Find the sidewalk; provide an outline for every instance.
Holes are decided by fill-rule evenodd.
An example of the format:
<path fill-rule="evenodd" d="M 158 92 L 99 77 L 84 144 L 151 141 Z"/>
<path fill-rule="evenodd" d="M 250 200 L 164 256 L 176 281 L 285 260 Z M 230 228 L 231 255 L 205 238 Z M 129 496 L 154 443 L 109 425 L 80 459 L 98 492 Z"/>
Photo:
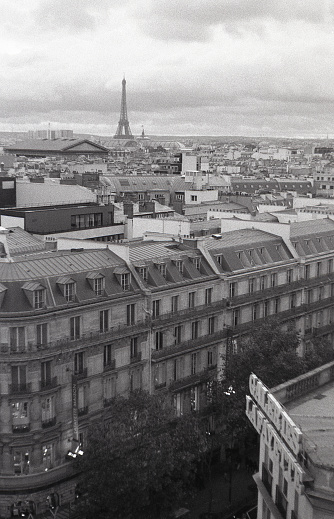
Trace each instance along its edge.
<path fill-rule="evenodd" d="M 232 473 L 231 484 L 229 478 L 223 473 L 224 465 L 220 463 L 213 468 L 212 483 L 211 482 L 212 493 L 212 501 L 211 512 L 220 513 L 222 518 L 232 512 L 236 510 L 241 506 L 249 502 L 256 502 L 257 493 L 252 475 L 246 468 L 243 462 L 238 470 L 234 469 Z M 197 495 L 185 505 L 190 511 L 189 519 L 199 519 L 201 513 L 208 512 L 210 503 L 210 493 L 209 482 L 206 482 L 206 486 L 203 490 L 199 490 Z M 229 502 L 231 496 L 231 506 Z"/>

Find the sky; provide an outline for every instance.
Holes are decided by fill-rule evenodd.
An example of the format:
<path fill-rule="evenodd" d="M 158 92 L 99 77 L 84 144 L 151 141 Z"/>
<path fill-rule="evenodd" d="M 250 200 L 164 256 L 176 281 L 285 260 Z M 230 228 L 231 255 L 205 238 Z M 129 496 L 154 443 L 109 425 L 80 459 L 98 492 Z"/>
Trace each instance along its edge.
<path fill-rule="evenodd" d="M 52 129 L 72 129 L 77 132 L 111 136 L 115 133 L 120 113 L 122 78 L 126 77 L 128 118 L 133 135 L 140 134 L 143 126 L 147 135 L 227 135 L 308 137 L 312 138 L 334 136 L 334 2 L 329 0 L 30 0 L 0 0 L 1 21 L 0 40 L 0 131 L 21 131 L 47 128 L 49 123 Z"/>

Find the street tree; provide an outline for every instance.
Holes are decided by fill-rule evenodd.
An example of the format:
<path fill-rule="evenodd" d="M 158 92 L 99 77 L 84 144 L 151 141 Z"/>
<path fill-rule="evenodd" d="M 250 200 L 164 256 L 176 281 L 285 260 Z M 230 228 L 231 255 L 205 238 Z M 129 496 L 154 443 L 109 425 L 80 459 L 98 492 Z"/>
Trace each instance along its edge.
<path fill-rule="evenodd" d="M 159 395 L 152 396 L 145 392 L 140 391 L 131 393 L 128 399 L 120 397 L 115 398 L 107 419 L 90 427 L 87 447 L 77 466 L 81 472 L 81 491 L 86 495 L 85 512 L 88 517 L 131 519 L 135 518 L 156 519 L 165 517 L 193 490 L 196 477 L 196 459 L 206 448 L 206 438 L 198 424 L 197 418 L 191 415 L 186 417 L 175 418 L 174 412 Z"/>

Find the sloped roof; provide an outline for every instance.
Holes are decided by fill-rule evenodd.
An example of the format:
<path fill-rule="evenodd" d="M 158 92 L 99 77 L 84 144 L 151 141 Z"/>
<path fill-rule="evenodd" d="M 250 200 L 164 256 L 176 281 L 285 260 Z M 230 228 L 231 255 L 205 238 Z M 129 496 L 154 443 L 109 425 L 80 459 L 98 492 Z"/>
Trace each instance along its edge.
<path fill-rule="evenodd" d="M 24 151 L 31 151 L 60 152 L 73 151 L 76 147 L 84 145 L 88 148 L 87 151 L 93 151 L 94 149 L 97 151 L 108 153 L 108 149 L 101 145 L 93 142 L 86 139 L 43 139 L 39 140 L 28 140 L 19 142 L 14 145 L 8 146 L 4 148 L 7 151 L 11 151 L 16 152 L 21 150 Z M 82 151 L 84 154 L 84 149 Z"/>
<path fill-rule="evenodd" d="M 20 254 L 35 252 L 45 250 L 45 245 L 43 240 L 30 234 L 22 229 L 21 227 L 8 228 L 9 232 L 7 235 L 7 242 L 9 250 L 10 255 L 13 256 Z"/>
<path fill-rule="evenodd" d="M 303 236 L 312 235 L 312 234 L 317 235 L 320 233 L 328 232 L 333 233 L 334 231 L 334 221 L 329 218 L 323 218 L 325 219 L 310 220 L 298 222 L 291 223 L 290 230 L 290 239 L 295 238 Z"/>

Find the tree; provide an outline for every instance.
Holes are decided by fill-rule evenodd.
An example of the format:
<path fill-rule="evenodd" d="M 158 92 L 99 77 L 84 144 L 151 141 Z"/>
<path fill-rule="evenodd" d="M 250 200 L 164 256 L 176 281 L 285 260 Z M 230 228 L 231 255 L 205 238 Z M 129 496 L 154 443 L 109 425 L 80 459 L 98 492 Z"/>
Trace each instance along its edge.
<path fill-rule="evenodd" d="M 237 351 L 225 359 L 225 370 L 222 382 L 217 384 L 216 397 L 218 412 L 224 425 L 224 429 L 228 438 L 242 436 L 250 429 L 245 413 L 245 398 L 249 391 L 249 376 L 253 372 L 270 388 L 282 383 L 301 374 L 305 371 L 305 362 L 298 354 L 297 350 L 300 343 L 299 334 L 293 329 L 283 330 L 278 320 L 270 319 L 259 326 L 254 326 L 248 336 L 238 340 Z"/>
<path fill-rule="evenodd" d="M 191 491 L 195 482 L 195 458 L 207 448 L 205 436 L 197 425 L 197 419 L 191 415 L 175 419 L 173 411 L 160 396 L 152 396 L 144 392 L 133 392 L 128 399 L 116 397 L 111 408 L 108 420 L 95 424 L 90 428 L 87 448 L 78 463 L 82 474 L 81 481 L 81 489 L 87 496 L 85 513 L 92 517 L 120 519 L 137 518 L 157 519 L 166 516 Z"/>

